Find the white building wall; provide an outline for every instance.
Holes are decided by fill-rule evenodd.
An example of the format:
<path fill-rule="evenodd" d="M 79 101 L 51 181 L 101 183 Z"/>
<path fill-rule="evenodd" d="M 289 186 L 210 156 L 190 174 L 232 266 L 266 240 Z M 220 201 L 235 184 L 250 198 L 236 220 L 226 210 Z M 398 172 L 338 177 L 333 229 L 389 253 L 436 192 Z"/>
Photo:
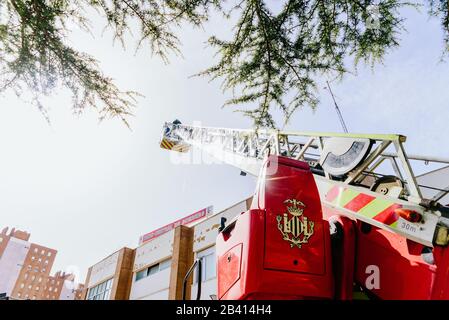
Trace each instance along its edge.
<path fill-rule="evenodd" d="M 87 285 L 90 288 L 114 276 L 117 267 L 120 251 L 118 251 L 111 255 L 100 262 L 93 266 L 90 277 L 89 282 Z"/>
<path fill-rule="evenodd" d="M 145 243 L 136 249 L 133 272 L 133 280 L 131 288 L 130 297 L 131 300 L 168 300 L 170 275 L 171 268 L 164 269 L 137 281 L 135 281 L 136 277 L 136 272 L 165 260 L 171 258 L 173 251 L 174 229 L 152 240 Z"/>
<path fill-rule="evenodd" d="M 207 280 L 202 282 L 201 291 L 201 300 L 212 300 L 211 295 L 217 295 L 217 279 L 215 276 L 215 278 Z M 193 284 L 195 285 L 192 285 L 191 295 L 191 299 L 196 299 L 197 291 L 197 284 Z"/>
<path fill-rule="evenodd" d="M 215 245 L 218 229 L 220 225 L 221 217 L 225 217 L 228 223 L 235 217 L 243 212 L 247 211 L 246 200 L 241 202 L 199 223 L 194 226 L 194 237 L 193 250 L 196 258 L 201 251 L 206 250 L 212 250 Z M 201 293 L 201 300 L 210 300 L 212 295 L 217 295 L 217 278 L 215 277 L 202 282 Z M 191 291 L 191 297 L 196 299 L 197 285 L 193 284 Z"/>
<path fill-rule="evenodd" d="M 207 219 L 199 223 L 194 226 L 194 236 L 193 251 L 196 252 L 211 246 L 215 244 L 219 226 L 220 226 L 221 217 L 225 217 L 228 223 L 236 216 L 246 211 L 246 201 L 242 201 L 231 207 L 219 213 L 214 215 Z"/>
<path fill-rule="evenodd" d="M 59 300 L 73 300 L 75 299 L 74 282 L 71 280 L 65 280 L 60 293 Z"/>
<path fill-rule="evenodd" d="M 168 300 L 169 293 L 169 289 L 170 273 L 171 269 L 167 268 L 145 278 L 135 281 L 135 272 L 133 278 L 133 282 L 130 295 L 130 300 Z"/>
<path fill-rule="evenodd" d="M 0 260 L 0 293 L 5 293 L 10 296 L 14 287 L 21 270 L 23 266 L 23 263 L 27 255 L 30 248 L 29 242 L 19 239 L 11 237 L 8 243 Z"/>
<path fill-rule="evenodd" d="M 145 243 L 136 249 L 133 272 L 135 272 L 146 267 L 171 257 L 173 252 L 174 229 L 150 241 Z"/>

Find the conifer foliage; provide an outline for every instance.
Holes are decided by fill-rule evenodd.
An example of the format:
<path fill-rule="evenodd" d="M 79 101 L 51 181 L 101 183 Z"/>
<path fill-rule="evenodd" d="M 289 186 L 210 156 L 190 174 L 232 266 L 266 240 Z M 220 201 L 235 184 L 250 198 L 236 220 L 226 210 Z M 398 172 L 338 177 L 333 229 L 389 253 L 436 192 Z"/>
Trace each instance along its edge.
<path fill-rule="evenodd" d="M 212 35 L 208 43 L 218 51 L 218 62 L 198 74 L 223 81 L 223 89 L 232 91 L 233 97 L 225 104 L 246 106 L 242 111 L 254 120 L 256 126 L 274 127 L 276 124 L 272 116 L 274 108 L 281 108 L 286 123 L 297 109 L 303 106 L 316 107 L 318 100 L 316 88 L 318 77 L 328 74 L 339 78 L 360 62 L 373 64 L 383 58 L 388 51 L 399 45 L 399 35 L 405 30 L 401 9 L 407 6 L 426 7 L 430 15 L 441 20 L 446 48 L 449 52 L 449 13 L 447 0 L 430 0 L 418 3 L 392 0 L 214 0 L 0 0 L 0 92 L 10 89 L 20 95 L 25 88 L 34 94 L 36 105 L 45 112 L 45 108 L 40 101 L 42 96 L 52 94 L 60 85 L 69 88 L 72 94 L 74 111 L 80 112 L 87 108 L 96 108 L 102 117 L 120 117 L 127 125 L 127 119 L 136 103 L 137 92 L 121 90 L 99 67 L 95 59 L 69 44 L 68 35 L 72 28 L 79 27 L 89 33 L 91 26 L 86 13 L 93 8 L 97 14 L 103 17 L 106 25 L 113 33 L 116 40 L 122 41 L 131 34 L 139 39 L 137 48 L 147 42 L 153 53 L 167 62 L 170 54 L 181 52 L 181 39 L 177 36 L 182 25 L 202 26 L 211 18 L 236 20 L 232 38 L 224 40 Z"/>

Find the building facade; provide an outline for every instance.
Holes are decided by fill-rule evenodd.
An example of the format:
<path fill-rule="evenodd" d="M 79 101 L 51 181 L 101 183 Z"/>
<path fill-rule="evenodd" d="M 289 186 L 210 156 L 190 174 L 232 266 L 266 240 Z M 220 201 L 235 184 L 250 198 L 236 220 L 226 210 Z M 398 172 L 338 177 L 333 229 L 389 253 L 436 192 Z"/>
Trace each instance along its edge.
<path fill-rule="evenodd" d="M 169 298 L 169 287 L 173 249 L 173 245 L 175 230 L 172 230 L 152 240 L 147 242 L 136 248 L 136 252 L 132 270 L 131 287 L 129 299 L 134 300 L 165 300 Z"/>
<path fill-rule="evenodd" d="M 193 243 L 192 245 L 193 259 L 201 259 L 202 265 L 202 275 L 201 300 L 209 300 L 215 297 L 217 293 L 216 262 L 215 243 L 220 223 L 222 217 L 226 218 L 227 222 L 231 221 L 236 216 L 248 210 L 251 204 L 252 197 L 236 204 L 233 206 L 214 215 L 209 218 L 198 223 L 193 228 Z M 193 284 L 191 288 L 191 297 L 196 297 L 198 279 L 195 272 L 193 278 Z"/>
<path fill-rule="evenodd" d="M 0 293 L 12 299 L 37 300 L 49 299 L 52 300 L 57 300 L 61 298 L 61 292 L 64 291 L 64 295 L 67 296 L 66 290 L 73 290 L 73 296 L 69 295 L 69 297 L 75 299 L 77 289 L 72 275 L 67 275 L 58 273 L 54 276 L 49 276 L 57 253 L 57 250 L 29 242 L 30 234 L 13 228 L 8 232 L 8 228 L 4 228 L 0 234 Z"/>
<path fill-rule="evenodd" d="M 59 271 L 54 275 L 48 277 L 45 285 L 43 294 L 41 298 L 43 300 L 81 300 L 82 296 L 83 285 L 76 284 L 74 275 Z"/>
<path fill-rule="evenodd" d="M 130 290 L 132 271 L 132 267 L 134 259 L 134 254 L 135 250 L 125 247 L 107 257 L 101 261 L 89 268 L 82 296 L 82 299 L 89 300 L 123 300 L 128 299 Z"/>
<path fill-rule="evenodd" d="M 248 210 L 250 206 L 251 198 L 242 201 L 214 215 L 209 209 L 207 215 L 190 223 L 184 224 L 175 224 L 175 228 L 170 228 L 147 241 L 141 242 L 135 250 L 124 248 L 116 252 L 89 268 L 84 291 L 84 299 L 101 300 L 126 299 L 135 300 L 156 300 L 181 299 L 183 294 L 183 282 L 185 275 L 196 259 L 200 259 L 202 263 L 202 274 L 201 299 L 207 300 L 212 299 L 216 296 L 217 287 L 215 245 L 216 238 L 222 216 L 229 221 L 239 214 Z M 187 282 L 185 295 L 187 299 L 196 296 L 198 284 L 198 278 L 195 271 Z M 126 270 L 125 276 L 120 283 L 118 274 L 122 270 Z M 121 259 L 120 256 L 125 254 L 127 251 L 129 259 Z M 116 286 L 120 288 L 120 295 L 112 289 Z"/>

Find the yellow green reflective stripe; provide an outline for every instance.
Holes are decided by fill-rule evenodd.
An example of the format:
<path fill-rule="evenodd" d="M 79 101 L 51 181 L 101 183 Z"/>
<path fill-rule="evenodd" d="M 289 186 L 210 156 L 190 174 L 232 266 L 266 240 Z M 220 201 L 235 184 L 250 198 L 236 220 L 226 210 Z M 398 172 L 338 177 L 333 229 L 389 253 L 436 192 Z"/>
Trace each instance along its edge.
<path fill-rule="evenodd" d="M 386 209 L 393 204 L 393 202 L 380 198 L 375 198 L 375 199 L 359 210 L 358 213 L 366 217 L 371 218 L 372 218 Z"/>
<path fill-rule="evenodd" d="M 342 192 L 342 189 L 340 189 L 340 194 L 334 199 L 333 203 L 341 207 L 343 207 L 352 200 L 358 195 L 361 193 L 351 189 L 347 189 Z"/>
<path fill-rule="evenodd" d="M 395 228 L 397 228 L 398 221 L 396 221 L 390 225 L 390 227 Z"/>

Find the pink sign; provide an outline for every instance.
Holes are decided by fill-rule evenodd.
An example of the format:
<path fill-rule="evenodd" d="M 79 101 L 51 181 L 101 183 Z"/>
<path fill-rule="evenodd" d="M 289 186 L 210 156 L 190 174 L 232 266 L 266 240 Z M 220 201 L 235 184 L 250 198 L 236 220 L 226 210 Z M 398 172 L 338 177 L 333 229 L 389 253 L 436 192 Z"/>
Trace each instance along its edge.
<path fill-rule="evenodd" d="M 147 233 L 140 237 L 139 244 L 146 242 L 153 239 L 174 229 L 180 225 L 186 225 L 198 220 L 212 213 L 214 207 L 210 206 L 187 216 L 176 221 L 166 225 L 151 232 Z"/>

